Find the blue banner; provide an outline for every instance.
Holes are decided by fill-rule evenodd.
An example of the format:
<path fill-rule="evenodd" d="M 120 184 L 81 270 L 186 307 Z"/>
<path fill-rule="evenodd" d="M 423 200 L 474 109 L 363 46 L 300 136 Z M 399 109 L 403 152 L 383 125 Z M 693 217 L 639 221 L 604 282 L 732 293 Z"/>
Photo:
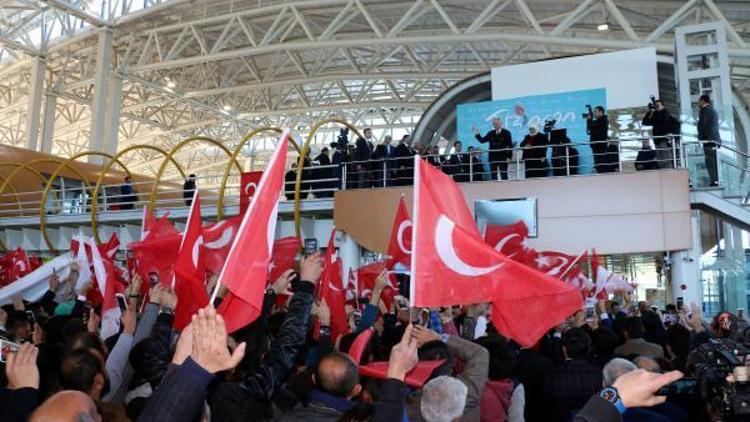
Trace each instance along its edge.
<path fill-rule="evenodd" d="M 556 120 L 555 129 L 566 128 L 568 136 L 575 145 L 579 153 L 579 174 L 593 173 L 593 156 L 588 141 L 589 137 L 586 132 L 586 121 L 581 115 L 586 112 L 586 106 L 607 105 L 605 88 L 593 89 L 522 97 L 492 101 L 462 104 L 457 106 L 457 138 L 462 142 L 465 151 L 469 146 L 486 150 L 488 144 L 480 144 L 475 138 L 472 128 L 476 126 L 482 135 L 492 129 L 492 120 L 496 117 L 503 121 L 503 126 L 511 132 L 514 144 L 518 146 L 527 134 L 529 126 L 536 126 L 541 133 L 545 121 Z"/>

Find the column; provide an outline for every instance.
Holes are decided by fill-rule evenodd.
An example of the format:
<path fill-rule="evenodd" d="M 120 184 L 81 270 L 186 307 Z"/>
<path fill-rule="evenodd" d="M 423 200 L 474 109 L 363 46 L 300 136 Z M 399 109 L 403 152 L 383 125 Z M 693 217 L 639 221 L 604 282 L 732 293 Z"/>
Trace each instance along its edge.
<path fill-rule="evenodd" d="M 702 304 L 702 289 L 700 263 L 701 251 L 701 243 L 699 219 L 697 211 L 692 211 L 691 220 L 691 232 L 693 245 L 691 249 L 686 251 L 679 251 L 671 254 L 671 279 L 672 301 L 676 303 L 678 297 L 682 297 L 685 306 L 690 306 L 691 303 Z"/>
<path fill-rule="evenodd" d="M 44 75 L 46 68 L 46 64 L 43 58 L 36 57 L 33 59 L 32 66 L 26 121 L 25 144 L 25 148 L 32 150 L 37 150 L 38 144 L 39 126 L 41 110 L 41 106 L 44 84 Z"/>
<path fill-rule="evenodd" d="M 106 121 L 106 134 L 101 151 L 113 155 L 115 154 L 117 150 L 122 96 L 122 91 L 123 79 L 115 72 L 111 72 L 109 79 Z"/>
<path fill-rule="evenodd" d="M 724 278 L 724 288 L 726 304 L 726 309 L 734 312 L 738 309 L 743 309 L 747 312 L 747 282 L 746 259 L 742 239 L 742 230 L 735 226 L 725 223 L 724 225 L 725 257 L 723 258 Z"/>
<path fill-rule="evenodd" d="M 107 108 L 108 92 L 110 83 L 111 63 L 111 56 L 113 35 L 111 29 L 106 29 L 99 33 L 97 55 L 97 59 L 93 98 L 91 109 L 91 119 L 89 149 L 93 151 L 104 151 L 107 122 Z M 104 161 L 102 157 L 96 156 L 89 156 L 89 162 L 100 164 Z"/>
<path fill-rule="evenodd" d="M 52 154 L 54 130 L 56 108 L 57 96 L 56 94 L 50 92 L 45 95 L 44 113 L 40 151 L 44 153 Z"/>
<path fill-rule="evenodd" d="M 350 269 L 357 269 L 360 265 L 360 247 L 354 239 L 342 231 L 339 244 L 338 242 L 339 254 L 342 260 L 342 275 L 345 285 L 347 282 Z"/>

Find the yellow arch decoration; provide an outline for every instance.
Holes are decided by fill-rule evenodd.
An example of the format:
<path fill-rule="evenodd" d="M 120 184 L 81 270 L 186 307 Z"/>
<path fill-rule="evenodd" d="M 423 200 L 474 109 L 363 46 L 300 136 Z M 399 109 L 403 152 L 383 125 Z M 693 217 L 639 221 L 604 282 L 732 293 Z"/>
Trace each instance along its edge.
<path fill-rule="evenodd" d="M 26 170 L 36 175 L 41 180 L 42 184 L 46 184 L 48 180 L 37 170 L 32 167 L 34 165 L 40 163 L 45 163 L 62 164 L 64 161 L 60 159 L 50 158 L 44 159 L 35 159 L 25 163 L 11 162 L 0 162 L 0 166 L 11 166 L 18 167 L 8 174 L 7 178 L 0 187 L 0 195 L 3 195 L 6 187 L 9 186 L 13 187 L 11 180 L 23 170 Z M 53 194 L 57 200 L 57 194 L 53 189 Z"/>
<path fill-rule="evenodd" d="M 11 191 L 13 194 L 19 207 L 20 215 L 23 215 L 23 211 L 22 202 L 18 193 L 18 190 L 10 182 L 8 178 L 0 176 L 0 181 L 2 181 L 2 187 L 0 190 L 0 195 L 1 197 L 6 186 L 10 187 Z M 25 165 L 23 164 L 13 162 L 0 162 L 0 166 L 9 166 L 21 167 Z M 43 183 L 46 183 L 47 180 L 39 172 L 32 168 L 24 167 L 38 176 Z"/>
<path fill-rule="evenodd" d="M 42 195 L 39 217 L 40 217 L 40 230 L 47 245 L 52 252 L 57 252 L 50 239 L 46 230 L 46 200 L 50 187 L 59 174 L 62 169 L 67 168 L 74 172 L 85 184 L 87 190 L 90 190 L 90 185 L 84 174 L 70 164 L 80 158 L 86 156 L 101 156 L 109 159 L 113 159 L 112 155 L 105 153 L 93 151 L 87 151 L 73 155 L 58 166 L 50 176 L 48 180 Z M 130 171 L 119 160 L 115 160 L 125 171 L 128 176 L 132 177 Z M 91 206 L 96 208 L 97 204 L 92 201 Z"/>
<path fill-rule="evenodd" d="M 169 151 L 168 156 L 161 164 L 157 172 L 152 191 L 150 195 L 148 205 L 149 209 L 154 210 L 154 206 L 156 201 L 156 197 L 158 189 L 158 185 L 165 170 L 168 159 L 170 159 L 181 149 L 187 144 L 198 141 L 211 143 L 224 151 L 228 157 L 232 157 L 232 152 L 220 142 L 211 138 L 200 136 L 193 136 L 195 137 L 190 137 L 182 141 Z M 234 163 L 238 171 L 242 172 L 242 168 L 235 158 Z"/>
<path fill-rule="evenodd" d="M 359 131 L 352 125 L 343 119 L 337 118 L 329 118 L 320 121 L 314 126 L 305 141 L 299 156 L 297 167 L 297 172 L 295 184 L 294 201 L 294 212 L 295 232 L 297 237 L 301 237 L 300 208 L 301 186 L 304 163 L 304 158 L 309 154 L 310 144 L 318 130 L 324 125 L 330 123 L 337 123 L 348 128 L 358 137 L 362 137 Z"/>
<path fill-rule="evenodd" d="M 105 165 L 101 170 L 92 194 L 92 204 L 98 203 L 98 197 L 102 182 L 111 169 L 114 163 L 118 163 L 122 166 L 121 162 L 119 160 L 122 156 L 134 150 L 147 149 L 156 151 L 165 156 L 165 161 L 168 160 L 174 164 L 183 178 L 186 176 L 183 168 L 179 164 L 166 150 L 152 145 L 142 144 L 130 146 L 120 151 L 109 159 Z M 91 209 L 91 226 L 93 235 L 96 241 L 101 243 L 98 231 L 98 225 L 96 219 L 97 211 L 98 207 L 92 206 Z"/>
<path fill-rule="evenodd" d="M 232 162 L 236 162 L 238 156 L 241 152 L 243 147 L 254 137 L 259 134 L 266 131 L 272 131 L 278 133 L 283 133 L 282 129 L 275 127 L 263 127 L 254 130 L 245 135 L 243 138 L 235 148 L 231 155 L 230 160 L 225 167 L 219 191 L 219 195 L 217 203 L 217 219 L 220 220 L 223 218 L 223 211 L 226 186 L 232 166 Z M 292 140 L 294 146 L 299 152 L 299 146 Z"/>

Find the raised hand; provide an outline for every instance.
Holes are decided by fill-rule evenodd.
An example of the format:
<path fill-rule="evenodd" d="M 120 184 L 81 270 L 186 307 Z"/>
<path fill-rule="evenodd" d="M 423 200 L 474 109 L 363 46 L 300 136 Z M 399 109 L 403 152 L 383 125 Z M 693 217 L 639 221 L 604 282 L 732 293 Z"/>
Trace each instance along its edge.
<path fill-rule="evenodd" d="M 177 365 L 181 365 L 187 358 L 191 354 L 193 346 L 193 324 L 191 323 L 184 328 L 180 334 L 176 347 L 172 362 Z"/>
<path fill-rule="evenodd" d="M 640 407 L 650 407 L 666 402 L 666 396 L 657 396 L 656 394 L 660 388 L 685 376 L 680 371 L 673 371 L 663 374 L 653 373 L 640 368 L 636 370 L 629 372 L 617 378 L 613 385 L 617 390 L 624 404 L 627 408 Z"/>
<path fill-rule="evenodd" d="M 160 303 L 162 307 L 167 307 L 174 310 L 176 306 L 177 301 L 177 297 L 176 293 L 174 289 L 164 289 L 161 293 L 160 299 Z"/>
<path fill-rule="evenodd" d="M 154 285 L 154 286 L 150 288 L 149 293 L 149 302 L 157 305 L 161 305 L 161 297 L 164 290 L 163 285 L 159 282 Z"/>
<path fill-rule="evenodd" d="M 418 343 L 414 335 L 414 326 L 410 323 L 406 328 L 403 336 L 400 342 L 394 346 L 391 350 L 387 375 L 390 378 L 394 378 L 403 381 L 408 373 L 416 366 L 418 359 L 417 347 Z"/>
<path fill-rule="evenodd" d="M 38 353 L 38 349 L 33 345 L 29 343 L 21 344 L 19 348 L 16 352 L 8 353 L 6 360 L 6 368 L 5 370 L 8 381 L 8 388 L 12 390 L 23 388 L 28 388 L 39 389 L 39 372 L 36 363 Z"/>
<path fill-rule="evenodd" d="M 295 273 L 293 269 L 289 269 L 283 272 L 279 277 L 272 285 L 273 292 L 277 295 L 290 295 L 293 293 L 289 290 L 292 281 L 295 277 Z"/>
<path fill-rule="evenodd" d="M 303 257 L 300 263 L 300 280 L 311 282 L 316 285 L 319 280 L 323 269 L 322 254 L 319 252 L 309 256 Z"/>
<path fill-rule="evenodd" d="M 428 328 L 418 325 L 413 327 L 411 334 L 415 339 L 419 348 L 423 345 L 432 341 L 440 340 L 440 336 L 434 331 Z"/>
<path fill-rule="evenodd" d="M 326 326 L 326 327 L 330 326 L 330 309 L 324 299 L 318 304 L 316 305 L 314 311 L 320 322 L 321 326 Z"/>
<path fill-rule="evenodd" d="M 236 367 L 244 356 L 246 344 L 241 342 L 231 355 L 228 349 L 226 328 L 222 317 L 210 306 L 204 309 L 199 310 L 198 314 L 193 316 L 192 323 L 193 344 L 191 356 L 196 363 L 208 372 L 215 373 Z"/>

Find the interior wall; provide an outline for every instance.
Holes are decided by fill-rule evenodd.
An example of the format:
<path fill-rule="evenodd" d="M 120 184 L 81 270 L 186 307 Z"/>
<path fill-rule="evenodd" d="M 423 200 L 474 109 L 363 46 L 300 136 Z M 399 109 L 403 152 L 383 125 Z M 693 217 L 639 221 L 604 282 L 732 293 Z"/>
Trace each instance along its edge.
<path fill-rule="evenodd" d="M 603 255 L 670 251 L 688 249 L 692 244 L 690 232 L 690 208 L 687 170 L 667 170 L 629 174 L 618 174 L 497 182 L 484 182 L 460 185 L 472 213 L 477 199 L 502 199 L 537 198 L 538 238 L 530 240 L 531 246 L 540 250 L 553 250 L 574 254 L 593 248 Z M 350 190 L 337 192 L 335 196 L 334 221 L 336 227 L 350 235 L 361 245 L 369 250 L 386 253 L 399 199 L 403 193 L 411 210 L 412 188 L 390 188 L 374 190 Z"/>

